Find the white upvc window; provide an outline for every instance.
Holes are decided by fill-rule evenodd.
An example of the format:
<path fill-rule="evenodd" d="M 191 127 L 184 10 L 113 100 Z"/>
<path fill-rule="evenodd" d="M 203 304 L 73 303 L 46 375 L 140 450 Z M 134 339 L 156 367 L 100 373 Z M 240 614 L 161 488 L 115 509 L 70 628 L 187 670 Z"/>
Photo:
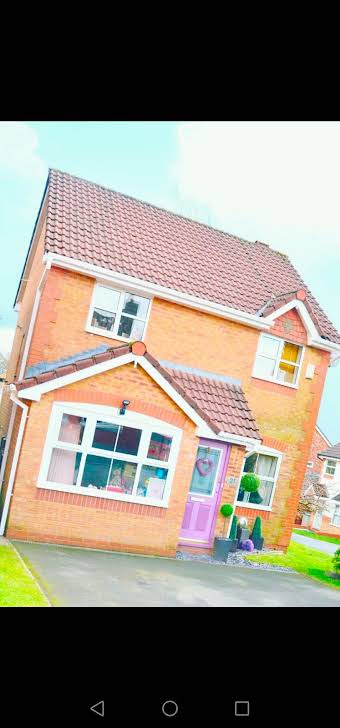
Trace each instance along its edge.
<path fill-rule="evenodd" d="M 335 508 L 332 519 L 331 523 L 335 526 L 340 528 L 340 505 L 336 505 Z"/>
<path fill-rule="evenodd" d="M 150 312 L 151 302 L 149 298 L 144 297 L 128 292 L 112 288 L 108 286 L 96 283 L 94 289 L 87 321 L 86 329 L 93 333 L 101 334 L 108 337 L 126 341 L 137 340 L 142 340 L 144 336 Z"/>
<path fill-rule="evenodd" d="M 157 506 L 167 507 L 178 454 L 181 433 L 180 429 L 150 417 L 126 410 L 124 415 L 120 415 L 116 408 L 83 404 L 55 403 L 52 410 L 38 483 L 38 487 Z"/>
<path fill-rule="evenodd" d="M 336 468 L 336 461 L 332 460 L 327 460 L 326 463 L 325 473 L 329 475 L 334 476 Z"/>
<path fill-rule="evenodd" d="M 257 491 L 253 493 L 246 492 L 239 488 L 236 503 L 246 507 L 265 510 L 271 510 L 278 476 L 281 462 L 281 455 L 275 455 L 258 452 L 254 452 L 245 457 L 241 478 L 246 473 L 254 473 L 258 475 L 260 479 L 260 485 Z"/>
<path fill-rule="evenodd" d="M 279 383 L 296 388 L 300 372 L 302 362 L 304 347 L 271 335 L 263 334 L 260 337 L 253 370 L 252 375 L 258 378 Z"/>

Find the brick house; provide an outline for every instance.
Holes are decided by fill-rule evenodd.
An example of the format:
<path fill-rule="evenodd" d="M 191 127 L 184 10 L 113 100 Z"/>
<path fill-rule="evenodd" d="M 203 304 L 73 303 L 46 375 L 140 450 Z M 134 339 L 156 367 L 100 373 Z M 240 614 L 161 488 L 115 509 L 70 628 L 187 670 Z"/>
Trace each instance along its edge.
<path fill-rule="evenodd" d="M 0 532 L 14 538 L 172 556 L 178 547 L 211 550 L 214 536 L 223 532 L 219 503 L 228 502 L 251 523 L 257 515 L 262 516 L 266 544 L 285 549 L 289 542 L 328 367 L 340 356 L 340 336 L 286 256 L 258 241 L 252 243 L 89 182 L 51 169 L 16 296 L 18 322 L 8 369 L 8 392 L 12 405 L 0 478 L 2 511 Z M 257 494 L 244 493 L 239 486 L 243 472 L 257 472 L 261 483 Z"/>
<path fill-rule="evenodd" d="M 310 454 L 310 458 L 308 462 L 302 489 L 302 499 L 309 500 L 318 506 L 313 513 L 305 512 L 302 517 L 296 517 L 295 524 L 324 534 L 340 536 L 340 443 L 333 446 L 321 430 L 316 426 L 313 438 Z"/>

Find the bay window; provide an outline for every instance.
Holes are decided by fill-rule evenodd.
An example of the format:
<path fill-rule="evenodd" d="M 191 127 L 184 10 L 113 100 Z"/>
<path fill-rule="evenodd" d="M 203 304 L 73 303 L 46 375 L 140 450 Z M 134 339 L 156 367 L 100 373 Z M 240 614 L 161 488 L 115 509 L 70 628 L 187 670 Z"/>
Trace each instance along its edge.
<path fill-rule="evenodd" d="M 265 454 L 258 452 L 249 454 L 245 459 L 241 479 L 244 473 L 254 473 L 258 475 L 260 479 L 260 484 L 258 490 L 254 492 L 248 492 L 239 488 L 237 499 L 238 503 L 244 505 L 251 504 L 251 507 L 268 508 L 271 506 L 279 470 L 279 456 Z"/>
<path fill-rule="evenodd" d="M 129 340 L 138 340 L 142 339 L 144 335 L 149 312 L 150 302 L 148 298 L 122 291 L 116 290 L 110 287 L 96 283 L 94 290 L 87 323 L 87 329 L 95 333 L 99 333 L 114 338 L 121 338 Z"/>
<path fill-rule="evenodd" d="M 253 376 L 259 378 L 277 382 L 288 385 L 297 385 L 302 358 L 303 347 L 298 345 L 267 334 L 262 334 L 260 338 L 253 371 Z"/>
<path fill-rule="evenodd" d="M 71 405 L 55 403 L 53 407 L 38 486 L 98 496 L 166 506 L 168 501 L 179 445 L 180 433 L 179 429 L 148 417 L 131 412 L 124 415 L 112 414 L 113 408 L 87 405 Z"/>

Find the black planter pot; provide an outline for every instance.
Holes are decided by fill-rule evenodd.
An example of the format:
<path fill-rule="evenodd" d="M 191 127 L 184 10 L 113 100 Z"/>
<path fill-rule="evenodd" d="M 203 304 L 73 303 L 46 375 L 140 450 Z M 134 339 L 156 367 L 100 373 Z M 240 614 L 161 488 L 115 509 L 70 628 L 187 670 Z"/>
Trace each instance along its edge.
<path fill-rule="evenodd" d="M 253 542 L 255 550 L 262 550 L 264 542 L 264 538 L 262 537 L 254 537 L 251 535 L 250 537 Z"/>
<path fill-rule="evenodd" d="M 232 545 L 231 546 L 230 552 L 236 552 L 238 547 L 238 539 L 236 538 L 237 539 L 232 539 L 231 542 Z"/>
<path fill-rule="evenodd" d="M 216 537 L 214 540 L 214 558 L 218 561 L 226 562 L 229 554 L 232 550 L 232 546 L 234 542 L 234 540 L 226 538 Z"/>

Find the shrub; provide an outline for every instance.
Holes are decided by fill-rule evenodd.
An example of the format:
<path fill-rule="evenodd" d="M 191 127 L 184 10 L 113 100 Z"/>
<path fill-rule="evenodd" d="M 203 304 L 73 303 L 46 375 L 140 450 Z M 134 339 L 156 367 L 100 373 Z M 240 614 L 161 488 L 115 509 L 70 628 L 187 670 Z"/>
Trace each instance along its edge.
<path fill-rule="evenodd" d="M 240 485 L 241 490 L 252 493 L 257 491 L 259 487 L 260 483 L 260 478 L 254 473 L 247 473 L 245 474 L 244 474 L 241 480 Z"/>
<path fill-rule="evenodd" d="M 228 518 L 233 512 L 233 507 L 228 503 L 221 506 L 220 511 L 221 515 L 225 518 Z"/>
<path fill-rule="evenodd" d="M 220 509 L 221 514 L 224 518 L 225 519 L 223 531 L 223 538 L 225 535 L 226 524 L 226 520 L 233 512 L 233 508 L 228 502 L 227 504 L 223 504 Z"/>
<path fill-rule="evenodd" d="M 257 516 L 254 523 L 252 531 L 252 536 L 255 538 L 262 538 L 262 520 L 260 516 Z"/>
<path fill-rule="evenodd" d="M 247 539 L 240 542 L 240 545 L 243 550 L 249 551 L 253 551 L 254 549 L 254 545 L 252 540 L 251 539 Z"/>
<path fill-rule="evenodd" d="M 235 514 L 233 517 L 229 538 L 235 540 L 237 537 L 237 530 L 238 520 Z"/>
<path fill-rule="evenodd" d="M 338 548 L 333 557 L 332 562 L 335 573 L 340 575 L 340 548 Z"/>

